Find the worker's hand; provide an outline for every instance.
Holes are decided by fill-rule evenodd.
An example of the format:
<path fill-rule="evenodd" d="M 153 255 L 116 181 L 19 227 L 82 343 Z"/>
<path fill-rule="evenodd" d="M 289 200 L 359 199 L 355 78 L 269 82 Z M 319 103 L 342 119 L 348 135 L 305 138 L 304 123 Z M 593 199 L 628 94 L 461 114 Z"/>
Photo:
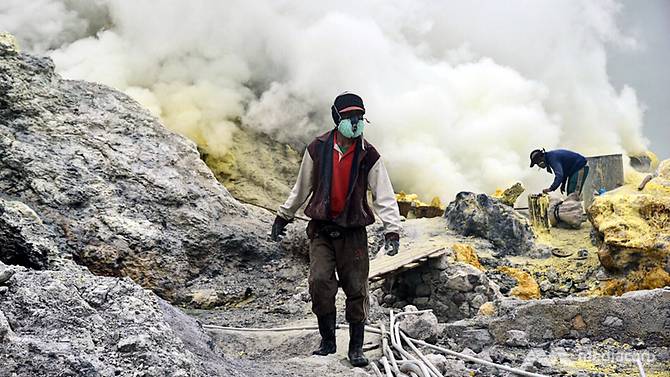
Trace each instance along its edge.
<path fill-rule="evenodd" d="M 288 220 L 287 220 L 282 217 L 278 215 L 277 215 L 275 219 L 272 227 L 271 236 L 271 240 L 274 241 L 279 241 L 285 234 L 285 229 L 286 225 L 292 221 Z"/>
<path fill-rule="evenodd" d="M 543 189 L 542 192 L 544 194 L 548 194 L 550 191 L 550 189 L 546 188 L 547 189 Z"/>
<path fill-rule="evenodd" d="M 399 250 L 399 235 L 396 233 L 387 233 L 385 236 L 385 242 L 384 249 L 386 254 L 390 256 L 393 256 L 397 254 Z"/>

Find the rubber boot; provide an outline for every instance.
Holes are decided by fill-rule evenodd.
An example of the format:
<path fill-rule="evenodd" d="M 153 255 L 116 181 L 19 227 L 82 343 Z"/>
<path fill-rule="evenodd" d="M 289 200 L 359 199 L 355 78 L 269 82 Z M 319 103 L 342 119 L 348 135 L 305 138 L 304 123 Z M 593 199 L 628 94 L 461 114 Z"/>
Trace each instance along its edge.
<path fill-rule="evenodd" d="M 365 321 L 360 323 L 349 323 L 349 333 L 350 337 L 348 355 L 351 365 L 355 367 L 360 367 L 367 366 L 369 363 L 368 359 L 365 356 L 362 349 L 364 341 L 364 333 Z"/>
<path fill-rule="evenodd" d="M 335 338 L 336 330 L 336 313 L 331 314 L 322 316 L 317 316 L 318 322 L 319 331 L 322 339 L 321 340 L 319 348 L 317 350 L 313 351 L 313 355 L 325 356 L 336 352 L 336 336 Z"/>

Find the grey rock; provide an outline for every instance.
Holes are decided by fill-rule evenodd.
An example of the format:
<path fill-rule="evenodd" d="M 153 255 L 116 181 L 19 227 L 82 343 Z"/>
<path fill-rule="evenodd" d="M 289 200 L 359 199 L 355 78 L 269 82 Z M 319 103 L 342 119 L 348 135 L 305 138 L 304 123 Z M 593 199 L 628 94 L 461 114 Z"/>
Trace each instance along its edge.
<path fill-rule="evenodd" d="M 449 364 L 448 360 L 447 359 L 444 355 L 440 354 L 426 354 L 425 356 L 440 372 L 444 374 L 446 371 Z"/>
<path fill-rule="evenodd" d="M 475 309 L 479 309 L 480 306 L 487 302 L 488 302 L 488 300 L 485 295 L 479 294 L 478 294 L 474 296 L 474 297 L 470 302 L 471 307 Z"/>
<path fill-rule="evenodd" d="M 443 270 L 447 269 L 451 262 L 449 260 L 448 256 L 444 255 L 440 257 L 432 259 L 429 260 L 429 266 L 434 269 L 439 270 Z"/>
<path fill-rule="evenodd" d="M 391 305 L 396 302 L 397 299 L 394 295 L 388 294 L 384 296 L 383 301 L 384 304 Z"/>
<path fill-rule="evenodd" d="M 0 198 L 0 260 L 6 264 L 19 265 L 37 269 L 47 268 L 50 264 L 49 260 L 59 255 L 57 248 L 49 239 L 51 235 L 35 212 L 25 204 L 17 201 L 11 201 Z M 3 276 L 0 272 L 0 284 L 8 280 L 11 275 Z M 5 273 L 10 274 L 12 270 L 6 270 Z"/>
<path fill-rule="evenodd" d="M 158 297 L 127 279 L 94 276 L 84 268 L 73 264 L 57 271 L 42 271 L 18 269 L 13 278 L 10 294 L 0 295 L 0 355 L 3 375 L 37 376 L 56 375 L 88 375 L 113 376 L 118 370 L 123 375 L 145 375 L 150 370 L 152 376 L 203 376 L 218 375 L 245 376 L 221 354 L 211 349 L 207 355 L 194 353 L 195 346 L 180 338 L 181 333 L 172 327 Z M 200 348 L 207 348 L 206 336 L 199 327 L 191 331 L 202 337 Z M 0 261 L 0 270 L 7 267 Z M 165 303 L 173 312 L 178 310 Z"/>
<path fill-rule="evenodd" d="M 506 339 L 505 343 L 508 345 L 518 347 L 527 347 L 529 343 L 527 333 L 523 331 L 519 330 L 508 330 L 506 333 Z"/>
<path fill-rule="evenodd" d="M 0 213 L 0 244 L 12 245 L 0 251 L 0 261 L 43 269 L 49 265 L 49 254 L 53 252 L 70 255 L 97 274 L 112 276 L 126 276 L 174 302 L 188 301 L 190 287 L 195 288 L 203 277 L 216 279 L 219 285 L 234 285 L 239 276 L 235 267 L 239 263 L 258 264 L 283 253 L 281 245 L 266 241 L 272 218 L 271 213 L 238 203 L 217 180 L 203 162 L 194 143 L 168 129 L 130 97 L 105 86 L 81 81 L 65 80 L 54 74 L 54 65 L 50 59 L 31 56 L 0 46 L 0 92 L 2 96 L 0 111 L 0 191 L 8 201 L 21 202 L 24 207 L 4 204 L 6 210 Z M 23 212 L 18 218 L 28 219 L 51 235 L 52 246 L 33 241 L 35 236 L 30 227 L 24 227 L 24 233 L 15 233 L 17 212 Z"/>
<path fill-rule="evenodd" d="M 455 290 L 462 292 L 468 292 L 473 290 L 473 286 L 470 282 L 470 278 L 471 274 L 466 271 L 459 271 L 453 275 L 449 275 L 449 277 L 446 284 L 447 288 Z"/>
<path fill-rule="evenodd" d="M 438 334 L 438 318 L 431 312 L 426 312 L 419 314 L 411 314 L 400 317 L 399 324 L 400 329 L 406 333 L 409 337 L 421 340 L 435 340 Z M 415 311 L 418 309 L 413 306 L 406 306 L 403 311 Z"/>
<path fill-rule="evenodd" d="M 9 269 L 6 269 L 0 272 L 0 284 L 4 284 L 8 282 L 11 279 L 15 272 L 13 270 Z"/>
<path fill-rule="evenodd" d="M 415 295 L 419 297 L 423 297 L 430 296 L 431 292 L 431 288 L 430 285 L 426 284 L 421 284 L 416 287 L 415 291 Z"/>
<path fill-rule="evenodd" d="M 460 307 L 459 305 L 459 310 L 460 312 L 465 318 L 470 317 L 472 312 L 468 303 L 466 302 L 464 302 Z"/>
<path fill-rule="evenodd" d="M 449 228 L 463 235 L 481 237 L 489 240 L 495 247 L 498 255 L 526 255 L 535 253 L 535 236 L 527 219 L 509 207 L 485 194 L 476 195 L 470 192 L 460 192 L 448 206 L 445 213 Z"/>
<path fill-rule="evenodd" d="M 450 329 L 453 341 L 458 345 L 460 349 L 465 348 L 470 348 L 477 353 L 481 352 L 484 348 L 493 344 L 494 340 L 487 329 L 469 329 L 457 331 Z"/>
<path fill-rule="evenodd" d="M 466 348 L 461 351 L 462 354 L 473 357 L 477 357 L 477 353 L 473 351 L 473 350 L 469 348 Z"/>
<path fill-rule="evenodd" d="M 527 354 L 522 363 L 520 368 L 524 370 L 530 371 L 545 370 L 551 368 L 552 364 L 550 356 L 543 350 L 539 348 L 532 348 Z"/>
<path fill-rule="evenodd" d="M 620 318 L 613 316 L 607 316 L 603 322 L 603 325 L 609 327 L 621 327 L 623 326 L 623 322 Z"/>
<path fill-rule="evenodd" d="M 552 283 L 557 283 L 558 281 L 558 274 L 553 266 L 551 267 L 549 267 L 545 275 L 546 275 L 547 279 Z"/>
<path fill-rule="evenodd" d="M 602 340 L 610 337 L 620 342 L 631 343 L 637 338 L 644 339 L 648 346 L 670 346 L 670 289 L 663 288 L 645 291 L 637 291 L 626 293 L 621 296 L 577 297 L 570 297 L 562 299 L 547 299 L 528 301 L 521 301 L 513 299 L 501 299 L 498 304 L 498 317 L 491 319 L 488 328 L 496 341 L 505 343 L 508 330 L 523 329 L 527 334 L 530 344 L 539 344 L 549 340 L 548 336 L 558 339 L 573 337 L 582 338 L 586 337 L 592 340 Z M 612 325 L 617 325 L 616 331 L 612 331 Z"/>
<path fill-rule="evenodd" d="M 468 264 L 456 262 L 449 265 L 447 269 L 440 271 L 439 279 L 435 280 L 431 285 L 430 303 L 437 317 L 442 321 L 456 320 L 470 317 L 476 314 L 478 307 L 485 302 L 492 301 L 502 297 L 498 286 L 487 277 L 485 273 Z"/>
<path fill-rule="evenodd" d="M 431 300 L 427 297 L 418 297 L 413 299 L 413 304 L 420 308 L 422 308 L 427 307 L 430 301 Z"/>
<path fill-rule="evenodd" d="M 427 354 L 426 357 L 444 376 L 468 376 L 470 375 L 463 361 L 459 359 L 447 359 L 444 355 L 438 354 Z"/>
<path fill-rule="evenodd" d="M 135 352 L 147 349 L 148 347 L 152 346 L 150 337 L 146 334 L 142 334 L 138 335 L 132 335 L 122 338 L 117 344 L 117 350 L 120 352 Z"/>
<path fill-rule="evenodd" d="M 544 280 L 539 285 L 541 291 L 544 292 L 548 292 L 552 290 L 553 289 L 553 285 L 548 281 Z"/>

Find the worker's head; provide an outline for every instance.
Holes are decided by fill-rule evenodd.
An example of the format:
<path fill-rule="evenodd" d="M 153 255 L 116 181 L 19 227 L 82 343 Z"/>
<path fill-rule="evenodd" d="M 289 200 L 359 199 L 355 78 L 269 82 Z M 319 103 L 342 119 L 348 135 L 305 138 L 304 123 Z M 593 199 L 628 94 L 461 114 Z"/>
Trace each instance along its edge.
<path fill-rule="evenodd" d="M 543 149 L 536 149 L 531 152 L 530 157 L 531 162 L 530 165 L 531 169 L 534 165 L 538 165 L 541 168 L 546 168 L 545 155 L 545 150 Z"/>
<path fill-rule="evenodd" d="M 331 115 L 338 129 L 342 135 L 348 138 L 355 138 L 362 135 L 366 121 L 364 117 L 365 109 L 361 96 L 351 93 L 346 92 L 337 96 L 331 109 Z"/>

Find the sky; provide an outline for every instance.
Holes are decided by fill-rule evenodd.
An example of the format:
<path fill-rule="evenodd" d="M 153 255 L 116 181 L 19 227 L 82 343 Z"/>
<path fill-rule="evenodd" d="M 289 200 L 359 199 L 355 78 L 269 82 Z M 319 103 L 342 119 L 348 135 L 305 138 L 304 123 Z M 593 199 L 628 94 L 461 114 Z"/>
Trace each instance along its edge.
<path fill-rule="evenodd" d="M 643 133 L 650 141 L 650 150 L 654 151 L 661 159 L 670 158 L 670 1 L 666 0 L 626 0 L 622 2 L 624 7 L 620 15 L 620 26 L 637 39 L 641 46 L 636 50 L 624 50 L 609 46 L 608 53 L 610 57 L 608 69 L 612 83 L 619 88 L 626 84 L 635 88 L 639 100 L 645 108 Z"/>

